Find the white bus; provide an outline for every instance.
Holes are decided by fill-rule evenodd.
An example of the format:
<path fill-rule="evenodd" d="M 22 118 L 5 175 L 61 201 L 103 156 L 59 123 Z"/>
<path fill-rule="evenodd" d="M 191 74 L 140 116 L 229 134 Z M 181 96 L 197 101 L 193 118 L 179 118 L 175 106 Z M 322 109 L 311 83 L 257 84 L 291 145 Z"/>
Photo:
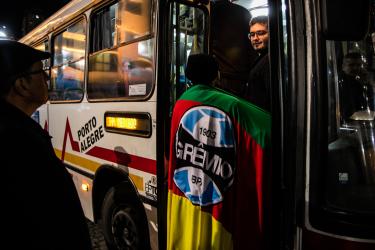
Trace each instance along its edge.
<path fill-rule="evenodd" d="M 165 166 L 168 158 L 170 119 L 174 103 L 189 83 L 183 72 L 190 52 L 211 53 L 210 26 L 210 0 L 73 0 L 19 40 L 38 49 L 52 52 L 52 59 L 44 62 L 46 72 L 50 75 L 49 101 L 34 114 L 34 118 L 51 134 L 55 151 L 72 174 L 86 217 L 101 226 L 108 246 L 114 249 L 165 249 L 166 225 L 166 180 Z M 270 249 L 375 249 L 375 180 L 374 93 L 364 97 L 365 101 L 345 118 L 343 108 L 356 93 L 343 89 L 342 64 L 348 54 L 356 53 L 361 73 L 354 76 L 368 91 L 375 87 L 375 51 L 374 2 L 367 0 L 355 1 L 324 0 L 274 1 L 239 0 L 235 2 L 245 7 L 255 16 L 259 12 L 268 14 L 270 35 L 269 51 L 272 100 L 272 175 L 266 177 L 273 205 L 265 211 L 265 235 Z"/>

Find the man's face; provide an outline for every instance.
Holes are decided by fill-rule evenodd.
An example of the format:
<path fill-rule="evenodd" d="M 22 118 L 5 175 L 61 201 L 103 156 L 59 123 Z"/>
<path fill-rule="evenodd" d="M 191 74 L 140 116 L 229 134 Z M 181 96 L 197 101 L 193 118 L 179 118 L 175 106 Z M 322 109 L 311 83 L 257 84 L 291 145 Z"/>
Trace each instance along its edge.
<path fill-rule="evenodd" d="M 29 86 L 29 96 L 30 102 L 32 102 L 39 105 L 39 106 L 45 103 L 48 99 L 48 88 L 47 83 L 48 77 L 43 69 L 43 67 L 42 62 L 37 62 L 32 65 L 32 66 L 30 70 L 24 75 L 26 75 Z"/>
<path fill-rule="evenodd" d="M 264 49 L 268 47 L 268 40 L 269 38 L 268 29 L 267 25 L 260 23 L 254 23 L 250 28 L 249 39 L 250 37 L 251 44 L 254 49 L 254 50 L 258 51 Z"/>

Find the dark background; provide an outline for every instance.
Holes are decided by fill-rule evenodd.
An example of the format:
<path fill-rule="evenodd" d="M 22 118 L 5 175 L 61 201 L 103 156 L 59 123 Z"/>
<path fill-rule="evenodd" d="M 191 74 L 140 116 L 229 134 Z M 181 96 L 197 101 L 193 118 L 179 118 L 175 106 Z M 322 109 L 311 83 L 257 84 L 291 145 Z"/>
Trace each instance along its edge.
<path fill-rule="evenodd" d="M 6 26 L 5 33 L 6 31 L 7 35 L 16 40 L 22 37 L 24 33 L 30 31 L 32 28 L 37 26 L 40 22 L 46 19 L 62 7 L 67 4 L 71 0 L 32 0 L 24 1 L 10 0 L 5 4 L 1 6 L 0 11 L 0 29 L 2 26 Z M 37 15 L 41 18 L 37 19 L 30 20 L 30 16 L 34 16 Z"/>

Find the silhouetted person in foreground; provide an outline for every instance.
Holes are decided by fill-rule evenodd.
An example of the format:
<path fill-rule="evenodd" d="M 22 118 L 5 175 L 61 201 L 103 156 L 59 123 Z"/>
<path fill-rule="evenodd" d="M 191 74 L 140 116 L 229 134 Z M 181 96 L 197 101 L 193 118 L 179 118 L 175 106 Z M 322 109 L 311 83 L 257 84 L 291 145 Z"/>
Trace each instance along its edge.
<path fill-rule="evenodd" d="M 82 250 L 91 249 L 90 238 L 85 218 L 71 177 L 60 160 L 56 157 L 48 132 L 43 130 L 37 122 L 30 118 L 37 108 L 46 102 L 48 98 L 47 80 L 48 76 L 43 69 L 42 60 L 50 57 L 49 53 L 39 51 L 15 41 L 0 40 L 0 121 L 1 175 L 0 189 L 2 202 L 1 209 L 1 224 L 3 229 L 0 237 L 2 245 L 9 249 L 36 249 L 40 250 L 49 249 L 58 249 L 65 250 L 78 249 Z"/>
<path fill-rule="evenodd" d="M 247 9 L 239 5 L 232 3 L 228 0 L 217 0 L 211 2 L 211 23 L 212 53 L 219 65 L 220 79 L 217 86 L 237 95 L 242 95 L 247 81 L 251 65 L 253 64 L 257 57 L 255 52 L 249 43 L 247 38 L 249 21 L 251 16 Z"/>

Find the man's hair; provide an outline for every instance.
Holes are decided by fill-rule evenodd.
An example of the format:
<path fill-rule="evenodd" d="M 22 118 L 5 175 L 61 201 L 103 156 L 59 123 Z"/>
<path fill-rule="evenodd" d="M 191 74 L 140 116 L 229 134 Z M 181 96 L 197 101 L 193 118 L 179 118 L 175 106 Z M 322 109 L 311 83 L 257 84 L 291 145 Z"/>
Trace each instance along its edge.
<path fill-rule="evenodd" d="M 210 55 L 204 54 L 193 54 L 188 57 L 188 59 L 186 69 L 186 77 L 190 80 L 191 80 L 193 84 L 204 84 L 208 85 L 212 83 L 213 79 L 214 81 L 218 75 L 218 64 L 214 58 Z"/>
<path fill-rule="evenodd" d="M 250 27 L 255 24 L 258 23 L 265 25 L 268 27 L 268 16 L 256 16 L 254 17 L 250 20 L 249 25 Z"/>

